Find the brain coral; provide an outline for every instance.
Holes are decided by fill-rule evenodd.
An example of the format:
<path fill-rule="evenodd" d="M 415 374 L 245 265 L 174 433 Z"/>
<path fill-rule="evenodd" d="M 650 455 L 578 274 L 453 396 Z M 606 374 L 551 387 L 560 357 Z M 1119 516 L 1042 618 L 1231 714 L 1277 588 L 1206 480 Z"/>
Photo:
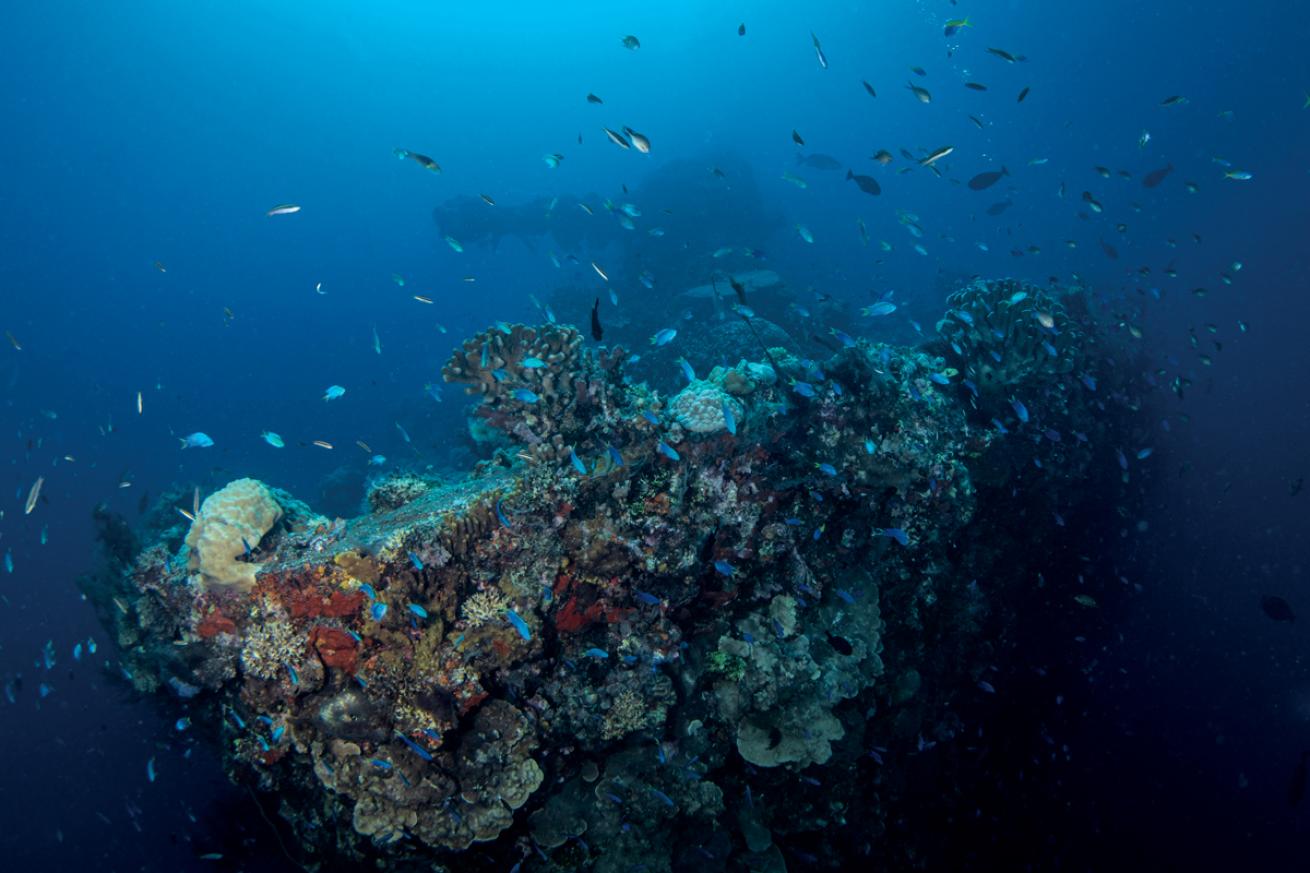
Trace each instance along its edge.
<path fill-rule="evenodd" d="M 257 480 L 244 478 L 232 482 L 205 500 L 186 538 L 186 543 L 190 550 L 188 569 L 199 572 L 204 584 L 211 587 L 234 587 L 248 591 L 254 584 L 259 564 L 236 561 L 247 552 L 246 543 L 253 549 L 282 516 L 282 509 L 267 486 Z"/>
<path fill-rule="evenodd" d="M 697 380 L 690 383 L 671 400 L 670 408 L 677 422 L 689 431 L 696 433 L 711 433 L 726 429 L 726 422 L 723 410 L 725 403 L 731 407 L 735 419 L 740 420 L 742 413 L 742 405 L 730 396 L 717 384 L 703 380 Z"/>

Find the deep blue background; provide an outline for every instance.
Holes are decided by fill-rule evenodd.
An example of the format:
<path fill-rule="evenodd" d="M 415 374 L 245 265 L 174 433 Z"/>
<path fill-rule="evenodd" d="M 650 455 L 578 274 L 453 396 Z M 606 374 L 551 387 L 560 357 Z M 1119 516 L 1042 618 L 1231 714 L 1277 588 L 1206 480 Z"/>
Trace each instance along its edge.
<path fill-rule="evenodd" d="M 1306 627 L 1271 624 L 1258 610 L 1259 595 L 1278 592 L 1310 615 L 1305 576 L 1310 495 L 1289 496 L 1289 479 L 1310 473 L 1306 338 L 1310 110 L 1301 109 L 1310 74 L 1300 43 L 1305 9 L 1291 2 L 939 3 L 617 3 L 523 4 L 163 2 L 8 4 L 0 8 L 0 322 L 24 347 L 0 349 L 0 551 L 11 550 L 16 571 L 0 575 L 0 675 L 25 677 L 18 705 L 0 704 L 0 855 L 25 869 L 182 869 L 214 831 L 213 802 L 233 795 L 203 748 L 184 761 L 167 713 L 107 680 L 114 650 L 72 584 L 95 560 L 89 509 L 100 500 L 133 519 L 142 491 L 254 475 L 314 500 L 323 478 L 341 465 L 363 470 L 357 438 L 393 459 L 409 454 L 392 422 L 405 421 L 425 462 L 445 463 L 440 445 L 464 426 L 455 391 L 438 407 L 424 392 L 456 340 L 496 319 L 534 319 L 530 302 L 561 279 L 542 251 L 515 245 L 453 253 L 432 226 L 431 207 L 456 194 L 490 193 L 499 203 L 636 186 L 651 165 L 731 148 L 749 160 L 769 202 L 816 236 L 809 246 L 788 229 L 758 244 L 788 281 L 863 303 L 892 287 L 929 328 L 945 290 L 943 275 L 1082 276 L 1111 308 L 1144 325 L 1143 346 L 1162 369 L 1197 379 L 1166 433 L 1148 421 L 1142 440 L 1158 449 L 1138 470 L 1154 494 L 1147 517 L 1124 525 L 1137 605 L 1086 659 L 1085 684 L 1064 690 L 1086 713 L 1070 729 L 1069 789 L 1107 842 L 1135 819 L 1155 856 L 1204 865 L 1290 854 L 1310 829 L 1285 803 L 1289 771 L 1310 738 Z M 884 194 L 872 200 L 835 174 L 794 166 L 793 128 L 809 145 L 881 180 Z M 942 180 L 920 170 L 901 177 L 901 146 L 916 153 L 952 144 Z M 652 137 L 652 155 L 616 150 L 599 131 L 628 124 Z M 440 177 L 391 156 L 397 146 L 433 155 L 446 170 Z M 1003 163 L 1012 176 L 982 194 L 959 183 Z M 894 210 L 918 214 L 928 255 L 917 255 Z M 216 447 L 180 453 L 175 435 L 207 431 Z M 22 498 L 39 474 L 49 501 L 25 517 Z M 1158 189 L 1142 189 L 1140 176 L 1169 162 L 1177 168 Z M 947 42 L 941 22 L 967 13 L 977 25 Z M 73 666 L 71 645 L 94 634 L 100 653 Z M 1217 156 L 1255 174 L 1251 182 L 1224 181 Z M 49 673 L 33 665 L 50 638 L 61 662 Z M 1186 342 L 1192 326 L 1216 364 L 1205 368 Z M 1105 203 L 1106 214 L 1081 218 L 1083 189 Z M 297 216 L 265 217 L 265 209 L 288 200 L 304 206 Z M 990 45 L 1028 56 L 1013 66 L 983 52 Z M 831 68 L 816 65 L 809 32 L 820 36 Z M 1007 195 L 1016 205 L 997 219 L 982 211 Z M 1132 171 L 1134 179 L 1100 178 L 1093 165 Z M 898 155 L 885 170 L 867 159 L 880 147 Z M 911 79 L 935 96 L 923 106 L 904 87 Z M 1230 288 L 1217 278 L 1236 259 L 1245 264 Z M 280 452 L 258 440 L 266 428 L 287 438 Z M 329 405 L 319 398 L 332 382 L 348 393 Z M 809 180 L 804 191 L 778 178 L 787 169 Z M 154 754 L 161 775 L 148 785 L 144 761 Z M 540 158 L 553 151 L 567 156 L 553 171 Z M 619 45 L 628 32 L 642 39 L 636 53 Z M 857 215 L 875 242 L 860 247 Z M 1205 322 L 1225 345 L 1214 354 Z M 126 804 L 141 807 L 139 835 Z M 332 453 L 302 443 L 331 440 Z M 55 690 L 38 704 L 39 681 Z"/>

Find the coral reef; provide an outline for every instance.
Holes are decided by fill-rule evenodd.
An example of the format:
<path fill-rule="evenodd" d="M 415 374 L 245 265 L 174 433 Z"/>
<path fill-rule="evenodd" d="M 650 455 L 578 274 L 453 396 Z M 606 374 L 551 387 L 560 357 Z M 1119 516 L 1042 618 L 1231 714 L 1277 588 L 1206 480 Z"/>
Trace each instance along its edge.
<path fill-rule="evenodd" d="M 767 349 L 743 326 L 715 369 L 671 398 L 623 376 L 620 350 L 588 350 L 572 327 L 499 325 L 462 344 L 443 372 L 473 396 L 473 415 L 513 445 L 453 482 L 397 477 L 377 485 L 365 516 L 324 519 L 290 497 L 243 479 L 210 497 L 188 539 L 167 513 L 85 590 L 116 635 L 123 672 L 139 690 L 163 690 L 210 710 L 231 777 L 278 794 L 303 856 L 386 869 L 634 870 L 782 868 L 784 849 L 803 844 L 834 870 L 851 820 L 875 837 L 904 812 L 911 789 L 895 764 L 877 764 L 878 750 L 918 751 L 961 734 L 960 703 L 995 661 L 1015 603 L 1028 604 L 1040 564 L 1028 543 L 1055 530 L 1055 522 L 1027 515 L 1023 542 L 1005 538 L 1019 492 L 1072 512 L 1079 501 L 1124 487 L 1119 469 L 1095 465 L 1088 444 L 1113 445 L 1141 402 L 1134 377 L 1110 366 L 1099 328 L 1065 295 L 982 282 L 953 294 L 939 341 L 914 349 L 857 341 L 816 362 L 771 332 Z M 258 509 L 241 530 L 263 564 L 246 563 L 218 522 L 237 504 Z M 1085 368 L 1096 347 L 1102 394 L 1048 384 L 1055 376 Z M 975 409 L 975 399 L 1023 390 L 1026 417 Z M 913 848 L 881 841 L 881 857 L 912 867 Z M 981 375 L 985 356 L 990 387 L 967 388 L 949 366 Z M 1006 433 L 986 419 L 1005 415 Z M 1054 318 L 1054 334 L 1033 313 Z"/>

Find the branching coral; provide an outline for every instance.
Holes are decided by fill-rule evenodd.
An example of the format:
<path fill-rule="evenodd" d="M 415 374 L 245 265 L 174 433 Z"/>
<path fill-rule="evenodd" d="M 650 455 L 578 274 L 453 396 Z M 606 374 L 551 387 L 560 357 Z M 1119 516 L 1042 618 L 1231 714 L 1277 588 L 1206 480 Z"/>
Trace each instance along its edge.
<path fill-rule="evenodd" d="M 476 592 L 463 602 L 460 609 L 462 617 L 470 626 L 475 627 L 491 622 L 500 620 L 505 614 L 508 601 L 504 594 L 497 589 L 493 588 Z"/>

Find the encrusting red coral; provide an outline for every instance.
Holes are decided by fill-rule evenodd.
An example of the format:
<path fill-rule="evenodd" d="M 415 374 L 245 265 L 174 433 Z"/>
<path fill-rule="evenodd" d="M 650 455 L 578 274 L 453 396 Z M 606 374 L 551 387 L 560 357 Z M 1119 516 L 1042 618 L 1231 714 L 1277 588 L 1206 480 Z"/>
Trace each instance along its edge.
<path fill-rule="evenodd" d="M 198 624 L 196 628 L 197 635 L 202 639 L 210 639 L 222 633 L 235 634 L 237 629 L 234 621 L 215 609 L 208 613 Z"/>
<path fill-rule="evenodd" d="M 311 629 L 309 637 L 310 644 L 317 653 L 325 666 L 342 670 L 348 673 L 354 673 L 357 661 L 357 643 L 349 633 L 341 629 L 317 624 Z"/>

